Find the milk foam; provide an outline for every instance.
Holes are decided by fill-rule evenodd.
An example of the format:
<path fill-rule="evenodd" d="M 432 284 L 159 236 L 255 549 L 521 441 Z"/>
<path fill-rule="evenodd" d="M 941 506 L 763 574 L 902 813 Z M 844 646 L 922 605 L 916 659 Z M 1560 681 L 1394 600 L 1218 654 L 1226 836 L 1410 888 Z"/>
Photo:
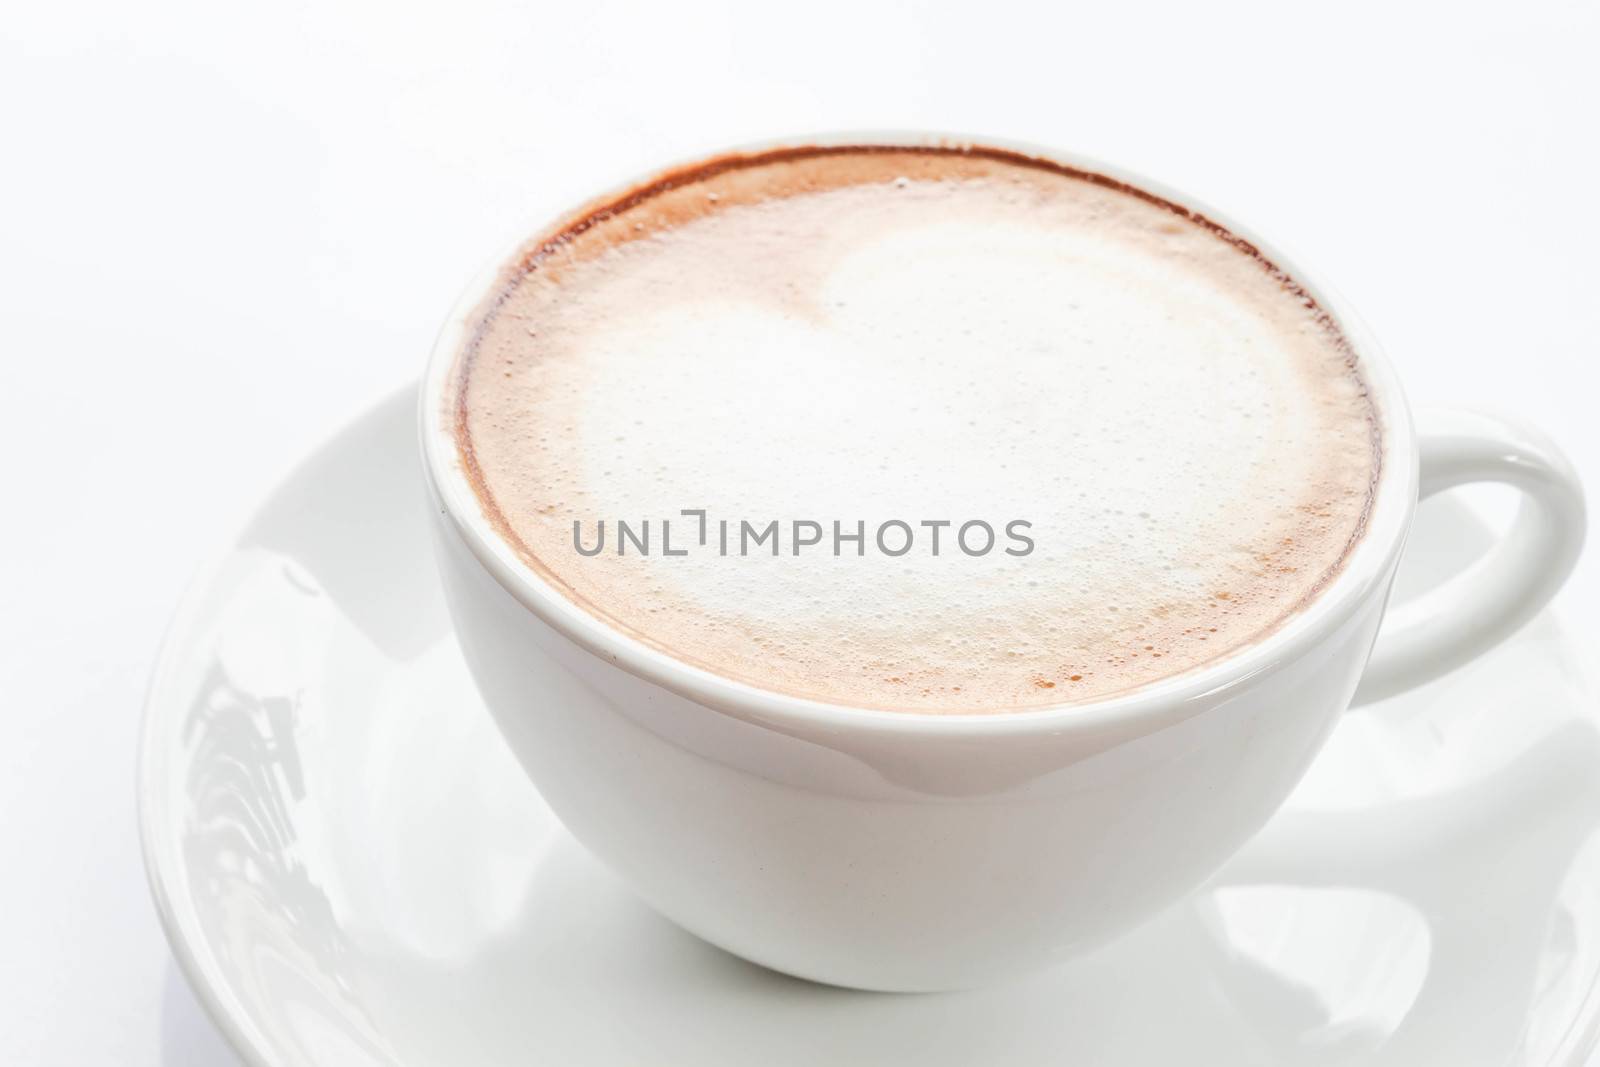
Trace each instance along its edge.
<path fill-rule="evenodd" d="M 487 512 L 526 560 L 587 610 L 681 660 L 769 689 L 847 705 L 934 712 L 993 711 L 1092 699 L 1185 671 L 1261 638 L 1316 595 L 1360 536 L 1376 471 L 1376 417 L 1343 339 L 1296 287 L 1227 236 L 1128 191 L 1000 159 L 882 152 L 754 162 L 654 191 L 560 242 L 536 245 L 490 308 L 458 376 L 458 442 Z M 898 559 L 878 553 L 871 531 L 888 520 L 985 520 L 1001 534 L 994 551 L 975 557 L 955 550 L 949 527 L 937 557 L 920 546 Z M 781 554 L 719 555 L 681 511 L 785 527 Z M 866 524 L 866 552 L 790 551 L 787 527 L 793 519 Z M 653 526 L 653 554 L 616 555 L 616 520 Z M 1031 554 L 1007 555 L 1003 528 L 1014 518 L 1030 522 Z M 574 519 L 588 542 L 603 518 L 612 536 L 593 558 L 574 550 Z M 689 555 L 660 554 L 660 520 L 671 519 L 673 542 Z"/>

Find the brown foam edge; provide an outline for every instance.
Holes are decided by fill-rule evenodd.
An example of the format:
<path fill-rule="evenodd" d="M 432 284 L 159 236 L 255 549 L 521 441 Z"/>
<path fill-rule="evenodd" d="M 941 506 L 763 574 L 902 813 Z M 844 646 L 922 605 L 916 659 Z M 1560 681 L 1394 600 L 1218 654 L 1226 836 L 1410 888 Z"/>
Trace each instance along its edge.
<path fill-rule="evenodd" d="M 1302 597 L 1246 642 L 1191 665 L 1179 673 L 1086 698 L 1035 705 L 1014 705 L 977 712 L 873 705 L 872 710 L 919 715 L 1035 713 L 1054 707 L 1101 702 L 1202 669 L 1266 637 L 1307 607 L 1342 572 L 1367 530 L 1383 469 L 1382 428 L 1359 360 L 1339 324 L 1298 281 L 1266 257 L 1256 245 L 1203 214 L 1119 179 L 1018 151 L 979 144 L 904 145 L 869 143 L 788 146 L 749 152 L 731 152 L 661 172 L 617 194 L 593 200 L 554 225 L 547 236 L 531 238 L 516 257 L 499 271 L 499 286 L 474 309 L 472 331 L 456 357 L 450 374 L 449 413 L 459 461 L 488 522 L 525 564 L 569 601 L 610 627 L 671 658 L 728 679 L 715 665 L 679 654 L 590 604 L 527 546 L 513 528 L 488 488 L 474 451 L 467 417 L 466 384 L 485 332 L 514 289 L 545 260 L 591 228 L 627 213 L 672 189 L 701 182 L 729 171 L 823 157 L 867 154 L 966 157 L 1045 172 L 1109 189 L 1161 208 L 1201 228 L 1248 256 L 1315 315 L 1315 321 L 1334 339 L 1368 403 L 1368 419 L 1373 461 L 1365 505 L 1339 556 Z M 749 678 L 732 679 L 764 691 L 784 693 Z"/>

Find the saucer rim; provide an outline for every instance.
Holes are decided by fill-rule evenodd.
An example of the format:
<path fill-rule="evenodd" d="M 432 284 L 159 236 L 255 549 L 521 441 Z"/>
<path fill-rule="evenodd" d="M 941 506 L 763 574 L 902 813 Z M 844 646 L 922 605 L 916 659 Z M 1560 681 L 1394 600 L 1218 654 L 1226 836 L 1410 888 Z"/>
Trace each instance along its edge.
<path fill-rule="evenodd" d="M 358 413 L 342 418 L 333 430 L 320 436 L 255 497 L 240 518 L 224 527 L 231 531 L 218 548 L 210 550 L 185 585 L 164 628 L 142 700 L 135 774 L 136 814 L 145 878 L 166 942 L 191 992 L 232 1049 L 250 1067 L 282 1067 L 269 1052 L 269 1042 L 216 966 L 209 939 L 192 926 L 192 916 L 179 915 L 171 880 L 179 875 L 161 843 L 162 829 L 172 822 L 160 815 L 167 810 L 163 784 L 168 781 L 167 756 L 171 732 L 161 728 L 168 700 L 162 699 L 174 676 L 207 600 L 248 533 L 270 510 L 282 490 L 314 467 L 318 459 L 341 445 L 369 415 L 392 404 L 401 404 L 420 387 L 415 379 L 364 404 Z"/>

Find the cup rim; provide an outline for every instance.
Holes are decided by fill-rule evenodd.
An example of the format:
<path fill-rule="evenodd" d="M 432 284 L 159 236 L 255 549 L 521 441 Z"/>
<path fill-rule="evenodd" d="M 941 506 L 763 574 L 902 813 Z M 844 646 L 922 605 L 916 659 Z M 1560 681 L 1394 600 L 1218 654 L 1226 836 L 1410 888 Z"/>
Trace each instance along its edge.
<path fill-rule="evenodd" d="M 1011 139 L 921 130 L 854 130 L 787 137 L 710 149 L 629 178 L 580 206 L 542 217 L 468 286 L 451 310 L 431 349 L 419 392 L 419 432 L 425 479 L 431 501 L 466 547 L 498 585 L 566 639 L 623 670 L 717 712 L 765 725 L 797 729 L 851 730 L 894 735 L 1053 735 L 1137 722 L 1151 728 L 1218 704 L 1258 677 L 1276 672 L 1337 629 L 1374 595 L 1383 595 L 1418 501 L 1418 455 L 1412 418 L 1396 374 L 1369 327 L 1338 292 L 1277 243 L 1208 203 L 1141 174 L 1083 155 Z M 1185 208 L 1246 241 L 1305 290 L 1334 321 L 1354 353 L 1380 422 L 1380 470 L 1365 532 L 1332 580 L 1307 603 L 1262 639 L 1192 669 L 1099 699 L 983 712 L 927 712 L 849 706 L 795 696 L 732 679 L 678 659 L 619 630 L 568 599 L 531 568 L 491 526 L 459 461 L 452 420 L 443 417 L 457 356 L 506 271 L 537 238 L 596 205 L 607 203 L 668 173 L 724 156 L 806 147 L 846 147 L 851 145 L 905 147 L 988 147 L 1032 157 L 1110 179 Z"/>

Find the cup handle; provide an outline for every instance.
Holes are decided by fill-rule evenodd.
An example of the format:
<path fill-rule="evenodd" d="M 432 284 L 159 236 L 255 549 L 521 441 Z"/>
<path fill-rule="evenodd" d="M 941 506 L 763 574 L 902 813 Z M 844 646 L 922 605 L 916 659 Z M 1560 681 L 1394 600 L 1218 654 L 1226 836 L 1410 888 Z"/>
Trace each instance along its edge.
<path fill-rule="evenodd" d="M 1508 637 L 1545 606 L 1571 573 L 1582 545 L 1586 524 L 1583 489 L 1570 463 L 1559 449 L 1533 429 L 1475 412 L 1427 411 L 1417 415 L 1420 456 L 1420 499 L 1469 482 L 1502 482 L 1521 490 L 1523 497 L 1510 531 L 1480 559 L 1430 592 L 1387 609 L 1371 660 L 1357 689 L 1353 704 L 1370 703 L 1412 688 L 1458 667 Z"/>

